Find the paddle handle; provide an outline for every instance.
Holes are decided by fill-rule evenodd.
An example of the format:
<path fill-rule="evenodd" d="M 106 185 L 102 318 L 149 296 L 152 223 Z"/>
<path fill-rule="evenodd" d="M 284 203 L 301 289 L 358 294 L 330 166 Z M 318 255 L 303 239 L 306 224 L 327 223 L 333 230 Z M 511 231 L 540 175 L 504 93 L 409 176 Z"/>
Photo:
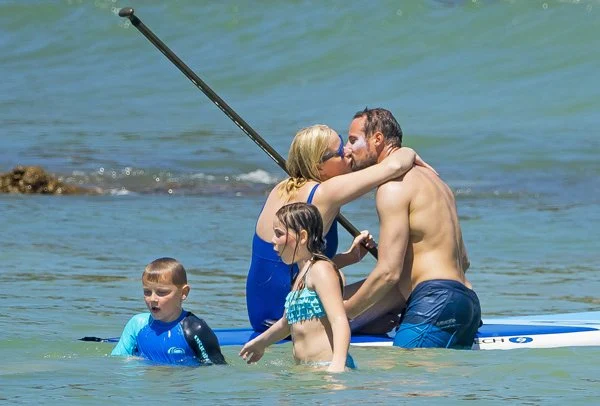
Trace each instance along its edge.
<path fill-rule="evenodd" d="M 173 52 L 147 27 L 143 23 L 134 13 L 134 9 L 130 7 L 125 7 L 120 10 L 118 14 L 122 17 L 128 18 L 135 27 L 157 48 L 199 89 L 226 115 L 268 155 L 287 173 L 286 162 L 284 158 L 274 149 L 239 115 L 219 96 Z M 355 227 L 340 213 L 337 217 L 338 222 L 354 237 L 360 234 L 359 230 Z M 378 256 L 377 247 L 366 248 L 376 259 Z"/>

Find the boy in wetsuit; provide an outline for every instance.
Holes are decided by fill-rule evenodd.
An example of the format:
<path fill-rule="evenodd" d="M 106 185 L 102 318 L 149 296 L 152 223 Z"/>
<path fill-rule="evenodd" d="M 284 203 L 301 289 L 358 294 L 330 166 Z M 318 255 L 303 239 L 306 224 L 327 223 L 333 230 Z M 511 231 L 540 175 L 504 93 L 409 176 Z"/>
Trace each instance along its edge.
<path fill-rule="evenodd" d="M 144 299 L 150 313 L 143 313 L 133 316 L 126 325 L 118 343 L 110 355 L 139 356 L 158 363 L 193 366 L 216 364 L 227 364 L 221 352 L 217 337 L 205 321 L 182 308 L 182 303 L 188 296 L 190 289 L 184 267 L 173 258 L 159 258 L 147 265 L 142 275 L 142 279 Z"/>

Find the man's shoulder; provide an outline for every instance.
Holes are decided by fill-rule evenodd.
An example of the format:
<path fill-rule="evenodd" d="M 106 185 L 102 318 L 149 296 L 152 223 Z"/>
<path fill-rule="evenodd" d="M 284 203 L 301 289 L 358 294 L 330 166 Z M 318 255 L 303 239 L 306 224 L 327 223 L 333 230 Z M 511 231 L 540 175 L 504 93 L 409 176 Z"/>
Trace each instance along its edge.
<path fill-rule="evenodd" d="M 423 169 L 418 167 L 413 167 L 411 170 L 399 177 L 389 181 L 379 186 L 376 193 L 376 203 L 378 208 L 383 208 L 388 207 L 392 209 L 403 207 L 408 205 L 417 194 L 419 189 L 419 178 L 424 175 L 417 172 Z"/>
<path fill-rule="evenodd" d="M 402 181 L 393 180 L 379 186 L 376 195 L 376 206 L 381 215 L 384 212 L 391 213 L 400 211 L 409 206 L 413 193 L 410 186 Z"/>
<path fill-rule="evenodd" d="M 429 181 L 444 183 L 442 179 L 438 175 L 426 168 L 419 166 L 415 166 L 401 176 L 382 184 L 379 188 L 395 191 L 395 193 L 414 193 L 418 190 L 420 186 Z"/>
<path fill-rule="evenodd" d="M 397 178 L 388 181 L 380 185 L 377 189 L 377 195 L 386 195 L 401 196 L 409 194 L 414 184 L 416 184 L 416 180 L 414 176 L 410 176 L 410 174 L 414 169 L 410 171 Z"/>

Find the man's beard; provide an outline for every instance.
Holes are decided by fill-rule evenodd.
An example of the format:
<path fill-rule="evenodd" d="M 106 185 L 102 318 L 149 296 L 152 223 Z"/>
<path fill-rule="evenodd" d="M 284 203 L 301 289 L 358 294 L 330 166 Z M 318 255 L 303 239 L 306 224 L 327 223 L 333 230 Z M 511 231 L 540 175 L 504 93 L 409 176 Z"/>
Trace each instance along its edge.
<path fill-rule="evenodd" d="M 377 156 L 374 154 L 369 154 L 363 159 L 359 161 L 355 160 L 357 159 L 352 158 L 351 167 L 353 172 L 356 171 L 361 170 L 376 164 L 377 162 Z"/>

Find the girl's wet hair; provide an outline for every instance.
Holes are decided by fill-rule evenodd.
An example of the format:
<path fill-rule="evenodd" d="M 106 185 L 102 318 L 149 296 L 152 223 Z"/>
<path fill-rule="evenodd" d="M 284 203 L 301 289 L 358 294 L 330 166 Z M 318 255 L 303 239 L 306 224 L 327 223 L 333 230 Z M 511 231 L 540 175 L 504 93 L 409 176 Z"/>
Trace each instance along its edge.
<path fill-rule="evenodd" d="M 363 131 L 367 137 L 369 137 L 376 132 L 379 131 L 383 134 L 387 143 L 392 146 L 401 147 L 402 143 L 403 133 L 400 125 L 390 111 L 382 108 L 377 108 L 369 109 L 367 106 L 365 109 L 356 113 L 353 118 L 354 119 L 365 117 Z"/>
<path fill-rule="evenodd" d="M 303 229 L 307 232 L 307 249 L 312 255 L 312 261 L 321 260 L 325 260 L 331 263 L 337 271 L 341 286 L 343 290 L 343 282 L 341 276 L 337 267 L 324 253 L 326 242 L 323 236 L 323 224 L 322 217 L 316 206 L 303 202 L 297 202 L 288 204 L 283 206 L 276 212 L 276 216 L 280 223 L 286 228 L 286 232 L 292 231 L 298 236 Z M 292 263 L 291 270 L 291 284 L 293 285 L 294 281 L 297 276 L 294 272 L 294 263 Z M 295 246 L 294 256 L 297 248 Z"/>
<path fill-rule="evenodd" d="M 324 256 L 325 242 L 323 235 L 323 221 L 320 213 L 314 205 L 302 202 L 298 202 L 282 206 L 276 213 L 276 217 L 285 227 L 288 232 L 290 230 L 299 235 L 302 230 L 306 230 L 308 236 L 307 249 L 311 254 Z"/>
<path fill-rule="evenodd" d="M 187 277 L 186 272 L 182 264 L 173 258 L 165 257 L 164 258 L 160 258 L 153 261 L 147 265 L 142 275 L 142 281 L 145 281 L 155 283 L 171 283 L 179 287 L 183 286 L 187 284 Z"/>

